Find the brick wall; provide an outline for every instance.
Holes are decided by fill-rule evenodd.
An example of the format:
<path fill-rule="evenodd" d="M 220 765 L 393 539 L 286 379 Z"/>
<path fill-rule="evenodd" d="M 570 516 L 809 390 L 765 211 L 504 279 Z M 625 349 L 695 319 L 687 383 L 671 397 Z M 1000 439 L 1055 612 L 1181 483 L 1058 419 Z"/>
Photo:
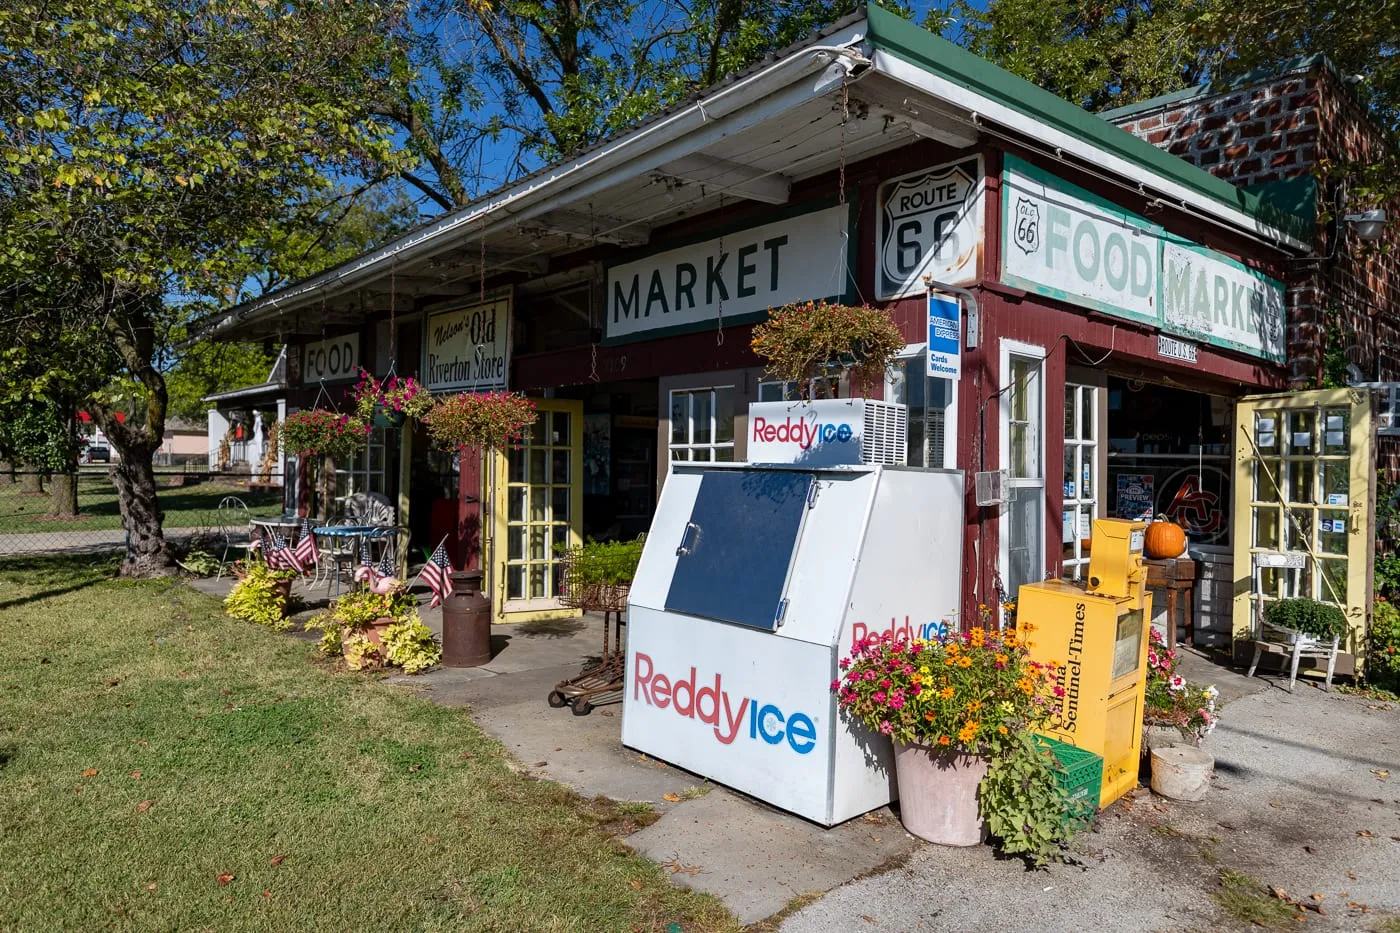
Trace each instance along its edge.
<path fill-rule="evenodd" d="M 1375 161 L 1387 146 L 1383 136 L 1369 121 L 1364 110 L 1330 66 L 1318 58 L 1308 68 L 1240 87 L 1143 109 L 1116 119 L 1120 127 L 1237 185 L 1248 186 L 1314 174 L 1319 178 L 1319 220 L 1313 257 L 1292 261 L 1288 298 L 1290 380 L 1300 388 L 1320 384 L 1330 308 L 1345 355 L 1373 380 L 1400 381 L 1400 203 L 1386 204 L 1391 220 L 1381 247 L 1365 244 L 1347 229 L 1337 241 L 1337 222 L 1325 216 L 1339 194 L 1336 167 L 1345 163 Z M 1345 198 L 1340 214 L 1371 207 Z"/>

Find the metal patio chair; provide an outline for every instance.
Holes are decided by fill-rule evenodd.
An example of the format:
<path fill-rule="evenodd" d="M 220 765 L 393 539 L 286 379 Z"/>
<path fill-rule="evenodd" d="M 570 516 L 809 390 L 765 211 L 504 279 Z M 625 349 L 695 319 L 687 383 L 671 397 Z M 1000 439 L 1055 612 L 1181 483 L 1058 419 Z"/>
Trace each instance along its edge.
<path fill-rule="evenodd" d="M 1253 564 L 1254 632 L 1254 654 L 1246 677 L 1253 677 L 1260 659 L 1264 653 L 1276 654 L 1289 659 L 1289 693 L 1295 689 L 1299 663 L 1302 658 L 1326 660 L 1325 689 L 1330 690 L 1340 645 L 1340 638 L 1325 639 L 1267 622 L 1267 602 L 1264 598 L 1263 575 L 1266 570 L 1275 569 L 1285 574 L 1285 598 L 1297 597 L 1301 576 L 1306 567 L 1306 555 L 1300 552 L 1262 552 L 1254 555 Z"/>
<path fill-rule="evenodd" d="M 217 509 L 218 530 L 224 539 L 224 547 L 216 580 L 220 579 L 230 551 L 242 551 L 245 558 L 253 546 L 254 540 L 250 509 L 242 500 L 233 496 L 226 496 L 219 503 Z"/>

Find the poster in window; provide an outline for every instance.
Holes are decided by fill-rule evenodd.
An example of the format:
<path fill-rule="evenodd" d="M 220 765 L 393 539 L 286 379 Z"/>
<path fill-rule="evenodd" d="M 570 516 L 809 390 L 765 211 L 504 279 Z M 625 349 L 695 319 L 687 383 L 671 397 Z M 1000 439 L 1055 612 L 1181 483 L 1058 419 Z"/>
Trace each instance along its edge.
<path fill-rule="evenodd" d="M 585 415 L 583 428 L 584 432 L 583 439 L 584 495 L 609 495 L 610 489 L 611 433 L 612 417 L 609 413 Z"/>
<path fill-rule="evenodd" d="M 1152 518 L 1154 478 L 1151 474 L 1118 474 L 1117 479 L 1117 496 L 1115 513 L 1119 519 L 1143 520 Z"/>

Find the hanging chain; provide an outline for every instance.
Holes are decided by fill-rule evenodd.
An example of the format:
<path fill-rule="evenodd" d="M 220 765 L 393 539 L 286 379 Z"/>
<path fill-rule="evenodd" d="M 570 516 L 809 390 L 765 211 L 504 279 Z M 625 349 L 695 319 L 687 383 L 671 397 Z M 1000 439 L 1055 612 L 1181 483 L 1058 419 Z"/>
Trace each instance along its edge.
<path fill-rule="evenodd" d="M 484 303 L 485 297 L 486 257 L 485 230 L 484 219 L 480 237 L 479 274 L 479 302 Z"/>
<path fill-rule="evenodd" d="M 600 377 L 598 371 L 598 341 L 593 337 L 595 305 L 594 307 L 595 291 L 591 284 L 588 291 L 588 305 L 589 311 L 588 318 L 591 346 L 591 366 L 589 378 L 594 383 L 600 382 Z M 591 199 L 588 204 L 589 212 L 589 227 L 590 235 L 594 237 L 594 243 L 596 247 L 596 222 L 593 203 Z"/>
<path fill-rule="evenodd" d="M 846 203 L 846 152 L 847 130 L 849 115 L 849 92 L 847 80 L 843 77 L 842 86 L 842 97 L 841 101 L 842 113 L 840 132 L 839 168 L 838 191 L 839 203 L 843 208 Z"/>
<path fill-rule="evenodd" d="M 717 322 L 716 347 L 723 347 L 725 340 L 723 314 L 724 291 L 721 287 L 717 304 Z M 718 240 L 719 263 L 722 264 L 724 260 L 724 236 L 722 231 Z M 720 223 L 725 223 L 722 215 L 724 207 L 724 193 L 722 189 L 719 193 L 719 203 Z"/>
<path fill-rule="evenodd" d="M 392 366 L 396 361 L 396 270 L 395 265 L 391 264 L 390 274 L 389 335 L 389 354 Z"/>

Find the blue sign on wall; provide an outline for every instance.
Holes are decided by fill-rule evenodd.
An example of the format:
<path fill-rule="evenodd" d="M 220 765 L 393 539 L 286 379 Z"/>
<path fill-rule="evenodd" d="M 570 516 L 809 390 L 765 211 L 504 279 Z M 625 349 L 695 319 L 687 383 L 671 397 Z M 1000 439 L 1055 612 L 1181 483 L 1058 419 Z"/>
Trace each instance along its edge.
<path fill-rule="evenodd" d="M 955 379 L 960 378 L 961 366 L 961 299 L 931 294 L 928 299 L 928 376 Z"/>

